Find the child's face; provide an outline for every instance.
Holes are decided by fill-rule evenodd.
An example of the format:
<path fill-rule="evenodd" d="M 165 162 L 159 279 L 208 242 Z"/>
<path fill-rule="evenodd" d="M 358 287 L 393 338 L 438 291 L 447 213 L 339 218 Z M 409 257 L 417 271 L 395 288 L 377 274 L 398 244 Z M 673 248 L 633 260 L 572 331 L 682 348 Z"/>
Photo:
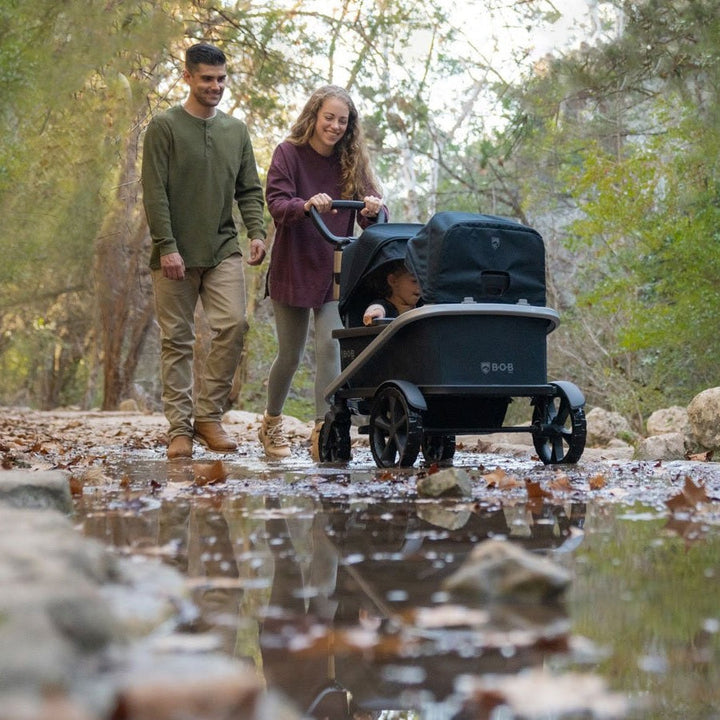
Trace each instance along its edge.
<path fill-rule="evenodd" d="M 416 306 L 420 298 L 420 289 L 417 279 L 409 272 L 404 269 L 388 275 L 387 281 L 392 291 L 390 301 L 397 305 L 398 301 L 407 307 L 411 308 Z"/>

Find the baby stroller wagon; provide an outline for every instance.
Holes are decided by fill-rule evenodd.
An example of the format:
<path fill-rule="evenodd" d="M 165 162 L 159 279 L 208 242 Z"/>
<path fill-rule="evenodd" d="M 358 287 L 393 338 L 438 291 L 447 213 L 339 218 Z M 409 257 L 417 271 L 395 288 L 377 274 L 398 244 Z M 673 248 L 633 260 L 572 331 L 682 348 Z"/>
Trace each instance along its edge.
<path fill-rule="evenodd" d="M 546 464 L 578 462 L 584 450 L 586 435 L 583 394 L 572 382 L 547 380 L 547 337 L 559 324 L 558 312 L 545 306 L 545 256 L 543 238 L 532 228 L 497 216 L 455 212 L 437 212 L 426 225 L 378 223 L 365 230 L 358 238 L 340 238 L 331 234 L 314 208 L 311 216 L 320 231 L 342 257 L 339 273 L 339 308 L 344 327 L 332 334 L 340 343 L 341 373 L 325 390 L 331 405 L 319 434 L 320 461 L 345 462 L 351 458 L 350 423 L 368 435 L 372 456 L 379 467 L 412 466 L 421 451 L 426 463 L 449 463 L 454 456 L 457 435 L 501 432 L 530 432 L 540 460 Z M 391 321 L 363 327 L 362 312 L 375 297 L 368 279 L 381 270 L 384 263 L 401 257 L 419 282 L 424 304 Z M 532 412 L 530 424 L 504 426 L 507 408 L 515 398 L 528 398 Z M 332 206 L 362 208 L 362 202 L 335 201 Z"/>

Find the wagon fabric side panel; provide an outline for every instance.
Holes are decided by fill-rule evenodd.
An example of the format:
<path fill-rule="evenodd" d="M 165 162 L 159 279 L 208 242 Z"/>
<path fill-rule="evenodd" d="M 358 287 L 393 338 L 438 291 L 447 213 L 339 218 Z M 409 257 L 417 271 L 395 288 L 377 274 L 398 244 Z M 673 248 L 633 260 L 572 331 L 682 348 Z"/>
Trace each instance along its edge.
<path fill-rule="evenodd" d="M 461 303 L 470 297 L 474 302 L 526 303 L 537 306 L 544 306 L 546 302 L 545 267 L 545 252 L 543 239 L 537 231 L 519 223 L 496 216 L 456 212 L 439 212 L 407 243 L 406 264 L 420 281 L 424 303 Z"/>
<path fill-rule="evenodd" d="M 387 379 L 403 379 L 421 387 L 431 385 L 460 386 L 484 388 L 539 385 L 547 382 L 546 337 L 557 314 L 548 309 L 492 304 L 435 304 L 406 312 L 384 328 L 357 328 L 334 331 L 334 336 L 340 341 L 342 369 L 347 372 L 346 381 L 353 387 L 374 387 Z"/>

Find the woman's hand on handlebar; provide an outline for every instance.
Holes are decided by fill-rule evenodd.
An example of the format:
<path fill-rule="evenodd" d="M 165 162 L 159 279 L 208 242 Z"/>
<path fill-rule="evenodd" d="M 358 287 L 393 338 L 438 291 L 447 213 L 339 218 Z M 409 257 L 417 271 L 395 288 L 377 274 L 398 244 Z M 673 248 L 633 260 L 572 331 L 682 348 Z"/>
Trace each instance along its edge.
<path fill-rule="evenodd" d="M 367 196 L 362 199 L 366 206 L 359 213 L 369 219 L 375 219 L 380 213 L 383 208 L 383 200 L 374 196 Z"/>
<path fill-rule="evenodd" d="M 324 193 L 318 193 L 309 198 L 304 205 L 305 212 L 309 213 L 311 207 L 315 207 L 319 213 L 325 213 L 331 211 L 336 214 L 338 210 L 333 210 L 332 205 L 333 200 L 330 196 Z"/>

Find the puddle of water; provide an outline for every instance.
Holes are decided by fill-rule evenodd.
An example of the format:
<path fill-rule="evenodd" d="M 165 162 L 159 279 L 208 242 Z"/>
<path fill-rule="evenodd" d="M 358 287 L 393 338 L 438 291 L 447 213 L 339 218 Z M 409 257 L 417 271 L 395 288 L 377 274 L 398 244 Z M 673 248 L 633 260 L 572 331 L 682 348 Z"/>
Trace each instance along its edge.
<path fill-rule="evenodd" d="M 216 634 L 225 653 L 251 661 L 270 686 L 282 691 L 309 717 L 359 719 L 401 717 L 427 720 L 532 717 L 717 718 L 720 701 L 720 532 L 714 518 L 670 516 L 658 502 L 610 502 L 602 498 L 559 501 L 498 496 L 468 501 L 417 499 L 413 483 L 401 477 L 392 482 L 361 462 L 348 468 L 318 468 L 309 463 L 273 467 L 263 463 L 225 466 L 223 481 L 197 487 L 198 463 L 168 471 L 169 463 L 137 459 L 118 471 L 125 489 L 84 493 L 76 502 L 77 519 L 86 535 L 100 539 L 125 554 L 159 556 L 186 575 L 201 616 L 192 629 Z M 463 603 L 444 592 L 442 585 L 481 540 L 502 536 L 567 568 L 573 580 L 564 600 L 553 604 Z"/>

